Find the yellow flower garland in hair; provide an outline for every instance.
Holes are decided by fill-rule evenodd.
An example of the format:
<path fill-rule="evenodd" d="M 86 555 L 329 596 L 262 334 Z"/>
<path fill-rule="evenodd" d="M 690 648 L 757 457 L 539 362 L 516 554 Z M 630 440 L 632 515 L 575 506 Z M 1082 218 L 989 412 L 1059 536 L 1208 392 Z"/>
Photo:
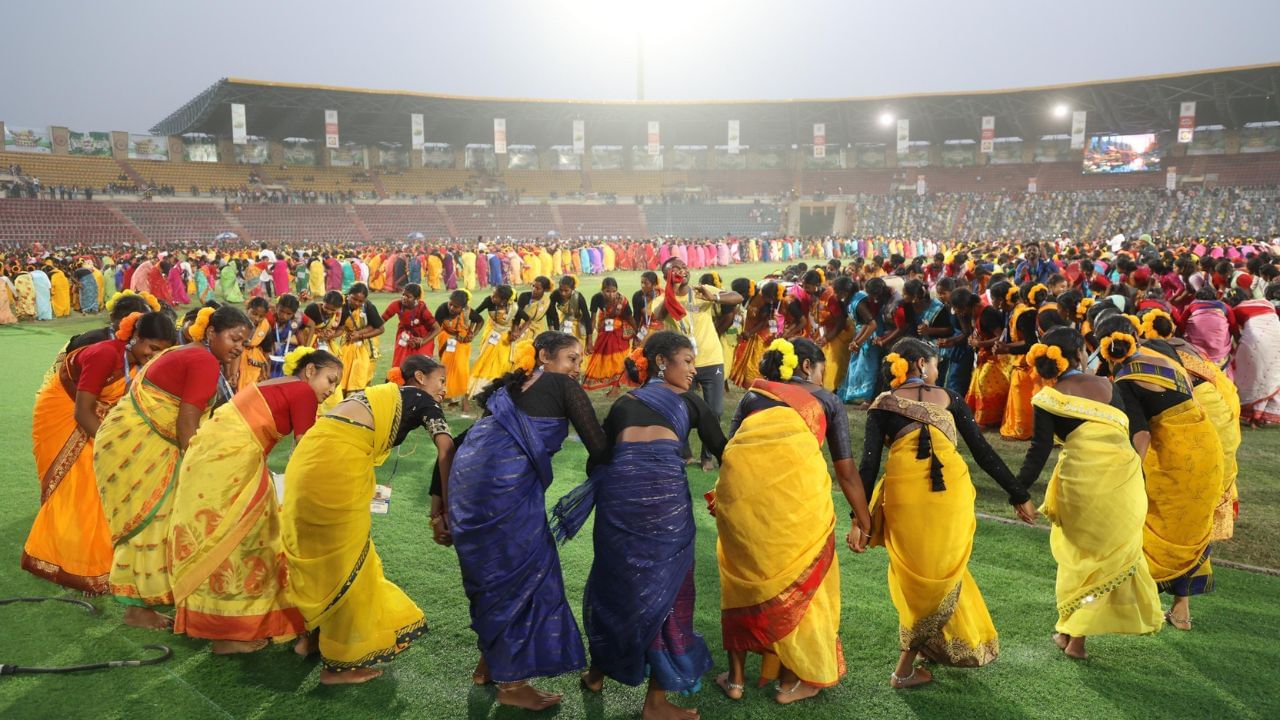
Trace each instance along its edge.
<path fill-rule="evenodd" d="M 122 341 L 127 341 L 131 340 L 135 332 L 136 323 L 144 314 L 140 312 L 134 312 L 127 316 L 121 321 L 115 334 L 116 339 Z"/>
<path fill-rule="evenodd" d="M 141 295 L 153 312 L 161 312 L 161 305 L 158 299 L 154 295 L 149 292 L 143 291 Z"/>
<path fill-rule="evenodd" d="M 1035 305 L 1037 295 L 1042 292 L 1047 294 L 1048 290 L 1046 285 L 1038 283 L 1031 288 L 1028 293 L 1028 301 Z"/>
<path fill-rule="evenodd" d="M 892 376 L 891 387 L 896 388 L 900 386 L 907 378 L 908 373 L 910 369 L 910 363 L 898 353 L 891 353 L 885 357 L 885 361 L 888 365 Z"/>
<path fill-rule="evenodd" d="M 1016 286 L 1011 286 L 1007 292 L 1006 291 L 1005 302 L 1012 303 L 1016 301 L 1019 290 Z"/>
<path fill-rule="evenodd" d="M 136 294 L 132 289 L 126 289 L 115 293 L 108 299 L 105 305 L 105 309 L 110 313 L 114 308 L 116 304 L 121 298 Z"/>
<path fill-rule="evenodd" d="M 1076 314 L 1077 320 L 1083 320 L 1087 318 L 1088 310 L 1097 302 L 1092 298 L 1083 298 L 1077 306 Z"/>
<path fill-rule="evenodd" d="M 1141 322 L 1136 316 L 1129 314 L 1123 314 L 1123 318 L 1124 317 L 1129 320 L 1133 327 L 1136 332 L 1141 332 Z"/>
<path fill-rule="evenodd" d="M 1163 317 L 1169 321 L 1171 327 L 1175 326 L 1172 317 L 1164 311 L 1157 308 L 1147 311 L 1144 315 L 1140 325 L 1140 329 L 1143 336 L 1148 339 L 1164 339 L 1170 337 L 1160 333 L 1155 326 L 1155 321 L 1159 318 Z"/>
<path fill-rule="evenodd" d="M 819 275 L 820 281 L 820 285 L 826 283 L 826 274 L 824 270 L 820 268 L 815 269 L 815 271 Z"/>
<path fill-rule="evenodd" d="M 207 331 L 210 319 L 215 310 L 212 308 L 206 307 L 199 310 L 195 320 L 188 327 L 187 331 L 193 342 L 199 342 L 203 340 Z"/>
<path fill-rule="evenodd" d="M 712 279 L 712 284 L 717 288 L 722 289 L 722 281 L 720 276 L 718 272 L 713 271 L 709 273 Z"/>
<path fill-rule="evenodd" d="M 1063 355 L 1061 349 L 1057 346 L 1047 345 L 1040 343 L 1034 343 L 1027 353 L 1028 363 L 1035 374 L 1040 376 L 1035 364 L 1037 359 L 1044 357 L 1054 361 L 1058 369 L 1059 376 L 1069 368 L 1069 362 Z"/>
<path fill-rule="evenodd" d="M 795 353 L 793 344 L 782 338 L 778 338 L 771 342 L 768 350 L 779 352 L 782 356 L 782 362 L 780 366 L 780 378 L 784 381 L 788 381 L 794 376 L 794 369 L 798 367 L 798 358 Z"/>
<path fill-rule="evenodd" d="M 748 300 L 756 295 L 757 286 L 754 280 L 748 280 Z"/>
<path fill-rule="evenodd" d="M 301 346 L 291 351 L 285 355 L 283 366 L 283 373 L 288 376 L 294 375 L 301 360 L 317 350 L 315 348 L 307 346 Z"/>
<path fill-rule="evenodd" d="M 523 371 L 527 374 L 532 372 L 536 363 L 536 352 L 533 343 L 529 341 L 524 341 L 517 345 L 514 358 L 514 367 Z"/>
<path fill-rule="evenodd" d="M 1137 352 L 1137 339 L 1135 336 L 1121 332 L 1115 332 L 1100 341 L 1099 349 L 1102 357 L 1112 363 L 1120 363 L 1132 356 Z M 1116 354 L 1112 348 L 1115 342 L 1129 342 L 1129 351 L 1121 355 Z"/>

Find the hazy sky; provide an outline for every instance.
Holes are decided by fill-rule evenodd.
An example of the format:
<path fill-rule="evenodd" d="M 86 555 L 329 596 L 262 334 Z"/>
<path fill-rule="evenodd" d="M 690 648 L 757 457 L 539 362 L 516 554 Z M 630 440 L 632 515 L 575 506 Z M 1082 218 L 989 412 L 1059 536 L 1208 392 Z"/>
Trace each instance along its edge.
<path fill-rule="evenodd" d="M 145 130 L 223 76 L 470 95 L 634 100 L 636 32 L 644 30 L 648 99 L 718 99 L 832 97 L 1017 87 L 1280 61 L 1280 1 L 1100 0 L 965 2 L 934 0 L 864 2 L 673 0 L 610 3 L 605 0 L 362 0 L 253 0 L 218 0 L 196 3 L 168 0 L 6 0 L 3 11 L 5 71 L 0 74 L 0 119 L 17 126 L 67 125 L 75 130 Z"/>

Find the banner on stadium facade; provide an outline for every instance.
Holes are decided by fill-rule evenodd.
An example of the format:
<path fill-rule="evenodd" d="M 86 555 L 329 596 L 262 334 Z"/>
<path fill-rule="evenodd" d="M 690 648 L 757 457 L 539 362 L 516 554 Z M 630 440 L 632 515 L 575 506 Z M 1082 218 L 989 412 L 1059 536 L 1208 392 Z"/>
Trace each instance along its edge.
<path fill-rule="evenodd" d="M 739 120 L 728 120 L 727 150 L 728 154 L 735 155 L 739 153 L 740 149 L 740 127 Z"/>
<path fill-rule="evenodd" d="M 573 153 L 577 155 L 585 155 L 585 120 L 573 120 L 572 135 L 572 143 Z"/>
<path fill-rule="evenodd" d="M 1248 123 L 1239 132 L 1239 153 L 1255 153 L 1280 151 L 1280 123 L 1274 122 L 1261 122 L 1257 123 Z"/>
<path fill-rule="evenodd" d="M 508 164 L 507 166 L 509 170 L 535 170 L 539 169 L 539 160 L 536 147 L 527 145 L 512 145 L 508 147 Z"/>
<path fill-rule="evenodd" d="M 467 170 L 479 170 L 491 173 L 497 170 L 496 154 L 492 146 L 470 144 L 465 147 L 464 165 Z"/>
<path fill-rule="evenodd" d="M 1075 150 L 1084 149 L 1085 143 L 1086 111 L 1073 111 L 1072 116 L 1071 136 L 1070 143 L 1070 149 Z"/>
<path fill-rule="evenodd" d="M 494 131 L 494 137 L 493 152 L 496 154 L 507 154 L 507 136 L 505 118 L 495 118 L 493 123 Z"/>
<path fill-rule="evenodd" d="M 931 148 L 929 141 L 915 141 L 908 143 L 905 150 L 899 153 L 898 158 L 898 163 L 899 167 L 925 167 L 931 164 L 930 152 Z"/>
<path fill-rule="evenodd" d="M 958 167 L 971 166 L 976 163 L 975 150 L 975 144 L 970 140 L 963 140 L 959 141 L 948 141 L 943 144 L 941 151 L 941 159 L 943 167 Z"/>
<path fill-rule="evenodd" d="M 591 148 L 591 169 L 596 170 L 616 170 L 621 169 L 623 165 L 624 149 L 620 146 L 611 146 L 593 145 Z"/>
<path fill-rule="evenodd" d="M 717 169 L 726 170 L 745 170 L 747 167 L 747 159 L 746 155 L 740 152 L 731 154 L 727 147 L 717 147 L 715 150 L 715 165 Z"/>
<path fill-rule="evenodd" d="M 1027 182 L 1027 193 L 1037 193 L 1037 177 L 1030 177 Z"/>
<path fill-rule="evenodd" d="M 9 152 L 18 152 L 52 154 L 52 139 L 48 128 L 30 128 L 14 126 L 6 124 L 4 128 L 4 151 Z"/>
<path fill-rule="evenodd" d="M 314 141 L 298 138 L 287 138 L 282 141 L 283 161 L 285 165 L 314 166 L 317 162 L 317 155 Z"/>
<path fill-rule="evenodd" d="M 927 190 L 926 176 L 922 175 L 917 175 L 916 182 L 916 191 L 919 196 L 926 194 Z"/>
<path fill-rule="evenodd" d="M 1040 163 L 1065 162 L 1071 160 L 1070 137 L 1063 135 L 1045 136 L 1039 139 L 1033 149 L 1033 162 Z M 1014 162 L 1021 162 L 1020 159 Z"/>
<path fill-rule="evenodd" d="M 1203 127 L 1197 129 L 1187 150 L 1187 155 L 1219 155 L 1226 154 L 1226 131 L 1220 126 L 1207 128 Z"/>
<path fill-rule="evenodd" d="M 633 146 L 632 151 L 632 164 L 631 169 L 638 171 L 657 171 L 664 169 L 664 156 L 661 154 L 650 154 L 648 146 Z"/>
<path fill-rule="evenodd" d="M 992 142 L 993 147 L 988 160 L 989 165 L 1018 164 L 1023 163 L 1023 152 L 1024 142 L 1019 138 L 1000 138 Z"/>
<path fill-rule="evenodd" d="M 325 128 L 325 147 L 331 149 L 336 149 L 340 147 L 339 138 L 338 114 L 336 110 L 324 110 Z"/>
<path fill-rule="evenodd" d="M 884 144 L 874 143 L 857 143 L 853 149 L 853 156 L 854 166 L 858 168 L 884 168 L 886 164 L 886 148 Z"/>
<path fill-rule="evenodd" d="M 232 138 L 233 144 L 240 145 L 244 145 L 247 141 L 247 131 L 245 111 L 245 105 L 238 103 L 230 103 L 231 118 Z"/>
<path fill-rule="evenodd" d="M 909 120 L 900 118 L 897 122 L 896 147 L 896 153 L 900 156 L 907 154 L 910 142 L 909 127 Z"/>
<path fill-rule="evenodd" d="M 656 156 L 660 154 L 660 121 L 652 120 L 647 123 L 647 152 L 649 155 Z"/>
<path fill-rule="evenodd" d="M 411 116 L 411 148 L 414 150 L 419 150 L 424 146 L 425 142 L 424 115 L 419 113 L 413 113 Z"/>
<path fill-rule="evenodd" d="M 234 145 L 234 153 L 235 161 L 239 164 L 267 164 L 269 160 L 269 143 L 267 139 L 262 137 L 246 136 L 244 144 Z"/>
<path fill-rule="evenodd" d="M 128 159 L 153 160 L 159 160 L 164 161 L 169 159 L 169 151 L 167 138 L 163 136 L 157 136 L 138 134 L 130 134 L 128 139 L 127 154 Z"/>
<path fill-rule="evenodd" d="M 1191 143 L 1194 135 L 1196 101 L 1180 102 L 1180 109 L 1179 124 L 1177 138 L 1177 143 Z"/>
<path fill-rule="evenodd" d="M 815 123 L 813 127 L 813 158 L 826 158 L 825 137 L 825 123 Z"/>
<path fill-rule="evenodd" d="M 359 145 L 350 144 L 336 149 L 329 149 L 329 165 L 332 167 L 367 167 L 366 156 L 366 148 Z"/>
<path fill-rule="evenodd" d="M 783 169 L 786 165 L 786 149 L 781 146 L 767 146 L 759 149 L 756 154 L 757 164 L 760 169 Z"/>
<path fill-rule="evenodd" d="M 110 132 L 86 132 L 68 131 L 68 153 L 72 155 L 85 156 L 112 157 Z"/>
<path fill-rule="evenodd" d="M 202 162 L 215 163 L 219 161 L 216 141 L 213 137 L 201 134 L 182 135 L 183 151 L 183 159 L 188 162 Z M 135 143 L 130 142 L 131 149 Z"/>
<path fill-rule="evenodd" d="M 1172 166 L 1167 169 L 1166 178 L 1166 190 L 1171 191 L 1175 191 L 1177 188 L 1177 168 Z"/>
<path fill-rule="evenodd" d="M 550 150 L 550 170 L 575 171 L 581 170 L 582 166 L 582 154 L 575 152 L 572 146 L 553 146 Z"/>
<path fill-rule="evenodd" d="M 378 166 L 385 169 L 402 170 L 409 167 L 409 151 L 402 147 L 379 147 L 377 156 L 378 158 Z"/>
<path fill-rule="evenodd" d="M 455 160 L 452 148 L 446 144 L 425 144 L 420 150 L 422 167 L 426 169 L 453 169 L 455 165 Z"/>
<path fill-rule="evenodd" d="M 670 169 L 679 171 L 702 170 L 707 169 L 707 155 L 705 147 L 693 146 L 677 146 L 673 149 Z"/>
<path fill-rule="evenodd" d="M 981 120 L 981 134 L 980 153 L 989 155 L 993 152 L 994 148 L 995 131 L 994 126 L 994 116 L 983 116 Z"/>

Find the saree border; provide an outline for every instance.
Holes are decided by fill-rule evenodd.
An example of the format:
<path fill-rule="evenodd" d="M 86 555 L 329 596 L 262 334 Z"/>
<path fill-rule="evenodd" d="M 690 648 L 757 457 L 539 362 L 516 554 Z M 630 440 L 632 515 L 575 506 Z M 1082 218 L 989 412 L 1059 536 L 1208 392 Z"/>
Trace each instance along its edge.
<path fill-rule="evenodd" d="M 337 673 L 347 672 L 392 660 L 409 647 L 412 642 L 427 633 L 429 629 L 424 617 L 402 628 L 397 631 L 395 645 L 371 652 L 354 661 L 336 661 L 322 656 L 323 669 L 330 672 Z"/>
<path fill-rule="evenodd" d="M 927 402 L 913 400 L 899 396 L 891 392 L 885 392 L 876 398 L 868 410 L 881 410 L 898 414 L 919 423 L 932 426 L 942 432 L 953 445 L 958 445 L 958 434 L 954 419 L 946 408 Z"/>
<path fill-rule="evenodd" d="M 1064 621 L 1077 611 L 1086 605 L 1099 601 L 1102 597 L 1116 589 L 1132 578 L 1137 572 L 1139 562 L 1145 562 L 1144 558 L 1140 558 L 1116 576 L 1108 580 L 1077 593 L 1075 597 L 1068 601 L 1057 605 L 1060 621 Z"/>
<path fill-rule="evenodd" d="M 361 552 L 347 578 L 338 590 L 334 597 L 325 607 L 320 613 L 320 617 L 322 617 L 335 607 L 344 597 L 356 580 L 363 567 L 368 555 L 372 543 L 371 538 L 367 538 Z"/>
<path fill-rule="evenodd" d="M 817 590 L 833 566 L 835 558 L 835 535 L 833 531 L 828 536 L 817 556 L 804 568 L 796 579 L 772 598 L 753 605 L 721 610 L 723 645 L 729 651 L 758 651 L 777 642 L 791 633 L 799 624 Z M 757 642 L 761 637 L 766 641 Z"/>
<path fill-rule="evenodd" d="M 937 637 L 941 638 L 942 630 L 953 615 L 958 605 L 959 596 L 963 580 L 959 580 L 942 600 L 933 612 L 917 620 L 913 626 L 909 628 L 900 625 L 899 632 L 899 639 L 900 649 L 905 652 L 914 651 L 919 651 L 931 640 Z"/>

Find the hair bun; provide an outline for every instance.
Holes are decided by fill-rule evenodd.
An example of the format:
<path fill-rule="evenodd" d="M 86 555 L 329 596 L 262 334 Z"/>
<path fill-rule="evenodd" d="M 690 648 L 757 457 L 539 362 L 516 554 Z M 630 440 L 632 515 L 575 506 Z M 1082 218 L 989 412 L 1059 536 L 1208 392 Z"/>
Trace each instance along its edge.
<path fill-rule="evenodd" d="M 199 342 L 204 340 L 210 320 L 216 309 L 209 307 L 204 307 L 198 311 L 196 318 L 187 329 L 188 334 L 194 342 Z"/>
<path fill-rule="evenodd" d="M 896 389 L 906 381 L 910 367 L 910 363 L 899 354 L 895 352 L 890 352 L 884 359 L 892 377 L 890 384 L 892 388 Z"/>
<path fill-rule="evenodd" d="M 144 314 L 140 312 L 133 312 L 127 316 L 121 321 L 115 334 L 115 339 L 127 342 L 134 337 L 137 322 L 142 318 Z"/>
<path fill-rule="evenodd" d="M 297 372 L 298 366 L 303 358 L 316 351 L 316 349 L 308 346 L 302 346 L 296 348 L 285 355 L 282 369 L 284 374 L 291 376 Z"/>

